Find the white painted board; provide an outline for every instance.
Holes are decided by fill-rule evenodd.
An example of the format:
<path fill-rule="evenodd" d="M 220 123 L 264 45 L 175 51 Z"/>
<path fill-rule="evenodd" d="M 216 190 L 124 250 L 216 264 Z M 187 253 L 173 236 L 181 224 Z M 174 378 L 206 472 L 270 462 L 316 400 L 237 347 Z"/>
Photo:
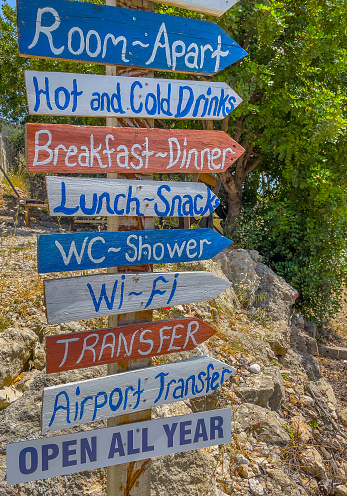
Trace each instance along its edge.
<path fill-rule="evenodd" d="M 151 217 L 155 216 L 170 217 L 207 217 L 220 205 L 220 200 L 205 184 L 196 182 L 154 181 L 142 181 L 117 179 L 47 176 L 46 183 L 50 216 L 93 216 L 97 215 L 108 216 L 126 216 Z"/>
<path fill-rule="evenodd" d="M 220 17 L 222 15 L 240 0 L 162 0 L 159 2 L 157 2 L 182 8 L 212 15 Z"/>
<path fill-rule="evenodd" d="M 45 388 L 43 395 L 42 420 L 42 433 L 51 432 L 95 421 L 102 420 L 119 415 L 134 413 L 157 406 L 204 396 L 212 393 L 222 385 L 236 370 L 221 361 L 208 357 L 197 357 L 189 360 L 97 378 Z M 112 340 L 109 335 L 109 339 L 104 341 L 104 346 L 112 347 Z"/>
<path fill-rule="evenodd" d="M 6 448 L 7 472 L 7 485 L 10 485 L 91 470 L 114 465 L 124 464 L 140 460 L 219 445 L 231 443 L 231 408 L 218 410 L 209 411 L 186 415 L 140 422 L 101 429 L 87 430 L 66 435 L 48 437 L 10 444 Z"/>
<path fill-rule="evenodd" d="M 209 272 L 198 271 L 194 272 L 132 273 L 102 274 L 44 280 L 46 311 L 49 324 L 56 324 L 71 321 L 152 309 L 188 303 L 207 301 L 212 300 L 231 285 L 229 281 Z"/>
<path fill-rule="evenodd" d="M 116 117 L 123 118 L 128 117 L 168 119 L 203 119 L 216 120 L 224 118 L 243 101 L 225 82 L 217 82 L 125 77 L 57 72 L 25 71 L 25 76 L 29 113 L 33 115 L 56 115 L 75 116 Z"/>

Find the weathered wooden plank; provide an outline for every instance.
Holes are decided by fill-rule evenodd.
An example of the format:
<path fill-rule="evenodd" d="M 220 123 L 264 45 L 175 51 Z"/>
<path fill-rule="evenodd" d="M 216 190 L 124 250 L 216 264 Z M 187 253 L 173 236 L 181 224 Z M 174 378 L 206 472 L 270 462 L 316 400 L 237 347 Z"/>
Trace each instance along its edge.
<path fill-rule="evenodd" d="M 174 217 L 196 216 L 203 217 L 208 216 L 219 206 L 220 201 L 208 187 L 201 183 L 165 181 L 135 181 L 113 179 L 48 176 L 46 182 L 50 216 L 93 216 L 97 215 L 116 216 L 128 216 L 151 217 L 155 216 Z"/>
<path fill-rule="evenodd" d="M 155 230 L 143 232 L 139 231 L 121 232 L 89 232 L 43 235 L 38 235 L 38 273 L 96 269 L 108 267 L 117 267 L 148 264 L 185 262 L 210 259 L 224 249 L 233 243 L 211 229 L 175 229 L 173 230 Z"/>
<path fill-rule="evenodd" d="M 69 60 L 93 63 L 132 66 L 167 71 L 213 75 L 246 56 L 247 52 L 216 24 L 205 21 L 160 14 L 104 5 L 60 0 L 37 0 L 29 3 L 24 0 L 17 0 L 17 12 L 19 39 L 19 53 L 23 56 Z"/>
<path fill-rule="evenodd" d="M 134 118 L 183 119 L 223 119 L 235 109 L 243 100 L 224 82 L 195 81 L 145 78 L 133 78 L 122 76 L 110 76 L 87 74 L 76 74 L 60 72 L 49 72 L 25 71 L 26 85 L 29 113 L 33 115 L 52 115 L 110 117 L 125 118 L 130 117 Z"/>
<path fill-rule="evenodd" d="M 185 452 L 231 442 L 231 408 L 209 411 L 187 415 L 146 421 L 125 425 L 85 431 L 10 444 L 6 448 L 7 470 L 7 485 L 10 485 L 101 468 L 174 453 Z"/>
<path fill-rule="evenodd" d="M 48 322 L 54 324 L 70 321 L 151 309 L 182 304 L 212 300 L 231 285 L 229 281 L 208 272 L 192 272 L 103 274 L 97 275 L 44 280 L 46 310 Z"/>
<path fill-rule="evenodd" d="M 212 393 L 222 385 L 236 370 L 221 361 L 208 357 L 199 357 L 188 360 L 112 375 L 45 388 L 43 394 L 42 417 L 42 433 L 51 432 L 95 421 L 103 420 L 119 414 L 135 413 L 142 410 L 157 406 L 204 396 Z"/>
<path fill-rule="evenodd" d="M 26 140 L 27 166 L 29 172 L 74 173 L 138 173 L 142 172 L 149 173 L 162 172 L 199 173 L 204 172 L 213 173 L 225 171 L 244 153 L 244 149 L 223 131 L 175 130 L 101 127 L 26 123 Z"/>
<path fill-rule="evenodd" d="M 159 4 L 161 3 L 174 6 L 207 14 L 217 16 L 221 16 L 234 5 L 240 0 L 160 0 Z"/>
<path fill-rule="evenodd" d="M 140 323 L 121 327 L 96 330 L 46 337 L 47 374 L 52 373 L 130 360 L 134 360 L 146 357 L 151 357 L 191 350 L 217 333 L 215 329 L 198 319 L 194 318 L 183 318 L 185 319 Z"/>

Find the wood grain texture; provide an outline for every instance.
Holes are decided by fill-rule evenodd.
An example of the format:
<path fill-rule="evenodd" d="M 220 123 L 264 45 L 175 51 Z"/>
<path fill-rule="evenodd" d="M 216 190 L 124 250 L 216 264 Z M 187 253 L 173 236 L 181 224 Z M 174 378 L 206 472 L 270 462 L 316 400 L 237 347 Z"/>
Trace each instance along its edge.
<path fill-rule="evenodd" d="M 182 119 L 223 119 L 235 109 L 243 100 L 224 82 L 219 82 L 160 79 L 137 77 L 116 76 L 54 72 L 25 71 L 27 97 L 30 115 L 96 116 L 94 117 L 118 117 L 116 119 L 135 118 Z"/>
<path fill-rule="evenodd" d="M 218 17 L 222 15 L 234 5 L 239 1 L 237 0 L 161 0 L 159 3 L 170 5 L 211 15 L 218 16 Z"/>
<path fill-rule="evenodd" d="M 85 217 L 98 215 L 115 216 L 127 216 L 150 217 L 156 216 L 173 217 L 195 216 L 204 217 L 208 216 L 219 206 L 220 201 L 214 193 L 204 184 L 187 182 L 135 181 L 111 179 L 47 176 L 46 184 L 50 216 L 81 216 Z"/>
<path fill-rule="evenodd" d="M 43 235 L 38 235 L 38 272 L 41 273 L 96 269 L 108 267 L 116 267 L 165 263 L 173 263 L 186 262 L 210 259 L 224 249 L 233 243 L 211 229 L 175 229 L 173 230 L 154 230 L 143 232 L 136 231 L 124 232 L 89 232 Z"/>
<path fill-rule="evenodd" d="M 182 304 L 212 300 L 231 285 L 229 281 L 208 272 L 147 273 L 104 274 L 88 276 L 73 277 L 45 280 L 44 282 L 47 319 L 50 324 L 56 324 L 70 321 L 153 309 Z"/>
<path fill-rule="evenodd" d="M 100 127 L 26 123 L 26 149 L 28 172 L 69 173 L 153 173 L 158 172 L 179 173 L 215 173 L 225 171 L 244 153 L 244 149 L 225 133 L 221 131 L 176 130 Z"/>
<path fill-rule="evenodd" d="M 197 357 L 189 360 L 152 367 L 109 376 L 44 388 L 42 411 L 42 433 L 51 432 L 87 423 L 106 419 L 118 413 L 131 413 L 157 406 L 204 396 L 212 393 L 220 387 L 235 371 L 232 367 L 218 360 L 208 357 Z"/>
<path fill-rule="evenodd" d="M 214 75 L 248 54 L 224 31 L 217 24 L 205 21 L 141 11 L 105 5 L 57 0 L 35 0 L 30 3 L 24 0 L 17 0 L 17 20 L 19 36 L 19 52 L 21 56 L 48 58 L 114 65 L 139 67 L 167 71 Z"/>
<path fill-rule="evenodd" d="M 129 425 L 104 428 L 71 433 L 66 435 L 46 437 L 7 445 L 6 449 L 7 471 L 7 484 L 10 485 L 59 476 L 121 464 L 131 463 L 153 457 L 194 450 L 231 442 L 231 408 L 204 412 L 187 415 L 139 422 Z M 71 463 L 66 463 L 66 453 Z M 77 452 L 71 454 L 69 450 Z M 172 432 L 172 436 L 167 435 Z"/>
<path fill-rule="evenodd" d="M 93 330 L 82 332 L 46 337 L 47 374 L 124 361 L 157 356 L 184 351 L 190 351 L 213 336 L 217 331 L 200 320 L 193 318 L 185 318 L 172 320 L 151 322 L 107 329 Z"/>

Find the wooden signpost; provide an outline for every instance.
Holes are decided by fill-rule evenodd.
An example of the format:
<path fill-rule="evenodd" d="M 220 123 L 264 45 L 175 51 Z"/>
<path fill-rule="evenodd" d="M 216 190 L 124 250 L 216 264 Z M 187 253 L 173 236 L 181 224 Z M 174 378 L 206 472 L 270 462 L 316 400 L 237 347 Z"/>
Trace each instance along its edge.
<path fill-rule="evenodd" d="M 173 230 L 157 230 L 142 232 L 137 231 L 117 232 L 90 232 L 44 235 L 38 235 L 38 272 L 41 273 L 96 269 L 108 267 L 117 267 L 146 264 L 169 263 L 177 263 L 210 259 L 224 249 L 232 244 L 230 240 L 222 236 L 211 229 L 177 229 Z"/>
<path fill-rule="evenodd" d="M 46 337 L 46 349 L 47 365 L 46 370 L 48 374 L 58 372 L 124 361 L 157 356 L 185 351 L 190 351 L 216 334 L 216 330 L 200 320 L 195 318 L 185 318 L 177 320 L 159 321 L 107 329 L 93 330 L 82 332 Z"/>
<path fill-rule="evenodd" d="M 225 171 L 244 153 L 244 149 L 223 131 L 175 130 L 80 126 L 26 123 L 26 157 L 29 172 L 63 173 L 153 173 L 158 172 L 179 173 L 217 173 Z"/>
<path fill-rule="evenodd" d="M 188 303 L 207 301 L 212 300 L 231 285 L 229 281 L 209 272 L 199 271 L 195 272 L 131 273 L 104 274 L 44 280 L 46 311 L 49 324 L 56 324 L 71 321 L 152 309 Z"/>
<path fill-rule="evenodd" d="M 218 197 L 203 183 L 180 182 L 142 181 L 141 182 L 118 179 L 61 177 L 57 176 L 47 176 L 46 183 L 50 216 L 96 216 L 94 215 L 153 217 L 153 216 L 176 217 L 196 216 L 203 217 L 209 216 L 220 204 Z"/>
<path fill-rule="evenodd" d="M 221 82 L 157 79 L 139 77 L 109 76 L 52 72 L 25 71 L 27 97 L 30 115 L 54 115 L 98 117 L 178 119 L 203 119 L 214 120 L 223 119 L 235 109 L 243 100 L 225 83 Z M 84 6 L 89 4 L 80 3 Z"/>
<path fill-rule="evenodd" d="M 131 371 L 123 373 L 45 388 L 43 396 L 42 417 L 42 433 L 51 432 L 94 421 L 103 420 L 119 414 L 135 413 L 152 407 L 204 396 L 212 393 L 221 386 L 235 372 L 233 368 L 224 363 L 209 357 L 200 357 L 184 361 Z"/>
<path fill-rule="evenodd" d="M 10 485 L 64 475 L 127 463 L 154 457 L 199 449 L 231 442 L 231 408 L 202 412 L 193 414 L 140 422 L 126 425 L 79 432 L 74 432 L 70 434 L 21 442 L 7 445 L 6 450 L 7 460 L 12 460 L 7 466 L 7 484 Z"/>
<path fill-rule="evenodd" d="M 15 484 L 107 466 L 107 496 L 150 496 L 150 458 L 231 442 L 231 410 L 227 409 L 151 421 L 151 407 L 211 393 L 233 374 L 234 368 L 208 357 L 149 368 L 151 356 L 192 349 L 216 332 L 195 318 L 152 323 L 150 309 L 213 299 L 230 286 L 230 282 L 207 272 L 152 273 L 152 264 L 207 259 L 231 243 L 209 230 L 159 232 L 134 230 L 153 229 L 152 216 L 169 217 L 209 216 L 219 204 L 218 198 L 203 184 L 166 182 L 136 181 L 139 173 L 167 172 L 206 173 L 224 172 L 245 150 L 223 133 L 182 130 L 150 130 L 156 119 L 225 119 L 242 100 L 227 84 L 221 82 L 157 79 L 152 78 L 154 69 L 212 76 L 247 53 L 217 25 L 204 21 L 151 13 L 154 4 L 145 0 L 122 0 L 122 4 L 142 11 L 116 7 L 117 0 L 106 0 L 109 6 L 59 0 L 36 0 L 32 3 L 17 0 L 20 55 L 106 64 L 106 76 L 29 71 L 25 74 L 29 113 L 35 115 L 106 117 L 107 128 L 36 124 L 27 125 L 27 157 L 29 172 L 90 173 L 108 173 L 108 179 L 91 179 L 64 177 L 47 177 L 47 190 L 51 216 L 108 215 L 108 233 L 88 233 L 39 237 L 39 272 L 108 268 L 108 274 L 45 280 L 45 298 L 48 322 L 52 324 L 109 315 L 109 328 L 47 338 L 47 372 L 51 373 L 108 363 L 109 376 L 44 389 L 42 431 L 47 432 L 107 418 L 107 428 L 7 445 L 7 484 Z M 164 0 L 165 3 L 219 16 L 238 0 L 193 0 Z M 135 228 L 130 232 L 111 232 L 126 227 L 118 219 L 131 216 Z M 118 125 L 136 129 L 114 129 Z M 114 65 L 129 66 L 120 71 Z"/>
<path fill-rule="evenodd" d="M 29 3 L 25 0 L 17 0 L 17 8 L 19 39 L 19 51 L 22 56 L 59 59 L 93 63 L 131 66 L 168 71 L 212 75 L 217 73 L 248 54 L 224 31 L 217 24 L 199 20 L 134 10 L 97 4 L 74 2 L 63 0 L 37 0 Z"/>
<path fill-rule="evenodd" d="M 237 0 L 163 0 L 159 3 L 162 3 L 182 8 L 212 15 L 217 16 L 221 16 L 234 5 L 239 1 Z"/>

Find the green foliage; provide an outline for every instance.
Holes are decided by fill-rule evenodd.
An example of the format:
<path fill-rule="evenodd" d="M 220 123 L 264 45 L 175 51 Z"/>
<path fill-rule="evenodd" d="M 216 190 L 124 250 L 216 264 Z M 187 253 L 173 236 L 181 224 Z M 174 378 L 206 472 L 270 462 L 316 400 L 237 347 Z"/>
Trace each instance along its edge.
<path fill-rule="evenodd" d="M 250 42 L 247 49 L 250 55 L 238 65 L 226 70 L 220 77 L 230 83 L 244 99 L 244 104 L 234 111 L 230 119 L 231 129 L 242 125 L 241 139 L 248 149 L 262 156 L 261 164 L 245 179 L 243 194 L 243 211 L 240 224 L 232 239 L 243 247 L 259 250 L 274 270 L 296 288 L 300 294 L 299 305 L 306 316 L 323 323 L 337 311 L 346 279 L 346 220 L 347 152 L 346 139 L 347 117 L 347 4 L 342 1 L 311 0 L 297 1 L 254 1 L 242 0 L 223 17 L 221 23 L 238 42 Z"/>

